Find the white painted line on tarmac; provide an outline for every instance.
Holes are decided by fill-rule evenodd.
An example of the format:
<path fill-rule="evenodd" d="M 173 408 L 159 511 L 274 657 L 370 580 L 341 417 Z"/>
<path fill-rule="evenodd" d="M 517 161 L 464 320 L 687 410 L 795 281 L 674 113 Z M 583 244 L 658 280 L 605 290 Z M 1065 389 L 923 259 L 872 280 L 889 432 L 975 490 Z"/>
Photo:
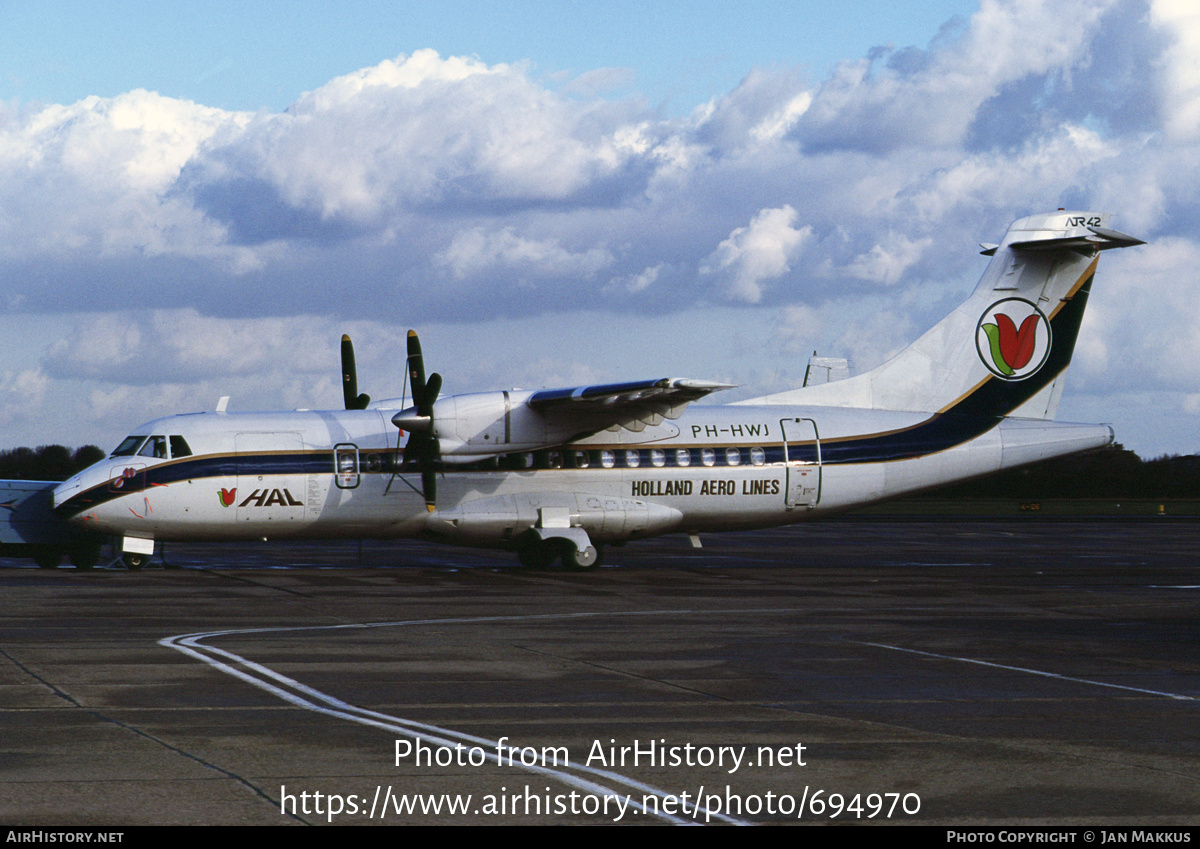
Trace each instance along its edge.
<path fill-rule="evenodd" d="M 973 664 L 1073 682 L 1158 696 L 1179 700 L 1198 701 L 1197 697 L 1147 689 L 1081 678 L 1040 670 L 1007 665 L 975 659 L 960 657 L 872 642 L 850 641 L 858 644 L 935 658 Z"/>
<path fill-rule="evenodd" d="M 450 749 L 463 744 L 480 747 L 488 761 L 499 764 L 500 742 L 429 724 L 392 716 L 352 705 L 301 683 L 263 665 L 226 650 L 203 644 L 203 640 L 226 636 L 307 631 L 321 631 L 404 626 L 625 616 L 680 615 L 702 611 L 663 610 L 614 613 L 583 613 L 469 617 L 324 626 L 278 627 L 225 630 L 179 635 L 160 639 L 159 644 L 194 658 L 296 706 L 322 714 L 385 730 L 433 745 Z M 629 789 L 658 798 L 662 804 L 647 806 L 630 796 L 628 805 L 644 814 L 675 824 L 690 825 L 712 820 L 741 825 L 752 824 L 696 804 L 680 805 L 680 796 L 610 771 L 581 765 L 570 765 L 558 768 L 520 763 L 510 758 L 505 765 L 557 780 L 594 796 L 627 797 Z M 687 811 L 691 817 L 678 817 L 660 810 L 665 805 Z M 600 781 L 625 787 L 625 793 L 600 783 Z M 730 612 L 751 613 L 766 611 L 739 610 Z"/>

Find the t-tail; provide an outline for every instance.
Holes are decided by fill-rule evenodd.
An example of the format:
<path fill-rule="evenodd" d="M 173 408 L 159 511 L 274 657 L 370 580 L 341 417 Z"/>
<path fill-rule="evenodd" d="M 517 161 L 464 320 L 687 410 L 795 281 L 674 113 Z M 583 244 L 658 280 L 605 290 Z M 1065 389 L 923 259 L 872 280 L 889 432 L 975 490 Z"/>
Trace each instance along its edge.
<path fill-rule="evenodd" d="M 963 304 L 895 357 L 866 373 L 840 381 L 771 395 L 744 403 L 848 407 L 953 414 L 993 420 L 1003 417 L 1053 420 L 1062 391 L 1062 375 L 1069 366 L 1101 250 L 1144 244 L 1141 240 L 1111 229 L 1105 214 L 1060 211 L 1016 220 L 998 246 L 985 246 L 984 253 L 993 257 L 973 293 Z"/>

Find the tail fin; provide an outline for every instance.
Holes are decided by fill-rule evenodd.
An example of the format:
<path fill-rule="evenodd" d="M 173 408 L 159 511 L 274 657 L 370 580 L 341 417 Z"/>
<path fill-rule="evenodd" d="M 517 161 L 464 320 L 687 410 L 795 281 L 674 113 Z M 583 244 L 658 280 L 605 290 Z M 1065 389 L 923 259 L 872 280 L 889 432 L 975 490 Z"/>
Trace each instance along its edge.
<path fill-rule="evenodd" d="M 1061 392 L 1062 376 L 1070 361 L 1101 250 L 1137 245 L 1143 241 L 1108 228 L 1108 215 L 1060 211 L 1020 219 L 1011 226 L 1001 244 L 983 251 L 993 257 L 973 293 L 964 303 L 894 358 L 865 373 L 842 381 L 770 395 L 742 403 L 836 406 L 928 412 L 958 412 L 991 417 L 1015 415 L 1046 419 L 1053 418 Z"/>

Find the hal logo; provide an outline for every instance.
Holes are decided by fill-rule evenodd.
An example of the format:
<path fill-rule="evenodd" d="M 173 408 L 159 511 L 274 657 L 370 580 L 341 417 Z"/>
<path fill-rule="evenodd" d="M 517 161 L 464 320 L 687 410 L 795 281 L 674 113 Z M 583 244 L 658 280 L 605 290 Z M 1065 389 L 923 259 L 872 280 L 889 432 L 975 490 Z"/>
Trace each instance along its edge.
<path fill-rule="evenodd" d="M 256 489 L 244 500 L 237 506 L 242 507 L 268 507 L 277 505 L 294 507 L 303 506 L 302 502 L 297 501 L 286 488 L 282 489 Z M 230 499 L 232 503 L 234 490 L 229 492 Z M 222 500 L 224 501 L 224 490 L 222 490 Z"/>

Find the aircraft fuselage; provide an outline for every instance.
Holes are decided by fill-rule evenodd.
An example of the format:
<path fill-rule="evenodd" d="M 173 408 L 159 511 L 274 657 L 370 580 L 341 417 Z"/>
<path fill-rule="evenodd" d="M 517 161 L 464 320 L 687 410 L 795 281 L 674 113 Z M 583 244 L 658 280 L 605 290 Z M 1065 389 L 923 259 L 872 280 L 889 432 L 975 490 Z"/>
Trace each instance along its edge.
<path fill-rule="evenodd" d="M 1111 430 L 1104 426 L 940 416 L 936 414 L 838 408 L 692 405 L 677 421 L 666 421 L 637 433 L 604 431 L 553 450 L 505 452 L 479 461 L 440 464 L 437 510 L 428 513 L 419 488 L 419 473 L 408 463 L 386 410 L 267 413 L 208 413 L 165 417 L 137 427 L 133 434 L 148 437 L 142 454 L 108 457 L 58 487 L 54 496 L 59 514 L 92 531 L 163 541 L 325 537 L 378 538 L 429 536 L 464 545 L 515 548 L 529 531 L 545 526 L 579 527 L 597 544 L 657 535 L 778 526 L 1013 465 L 1111 442 Z"/>

